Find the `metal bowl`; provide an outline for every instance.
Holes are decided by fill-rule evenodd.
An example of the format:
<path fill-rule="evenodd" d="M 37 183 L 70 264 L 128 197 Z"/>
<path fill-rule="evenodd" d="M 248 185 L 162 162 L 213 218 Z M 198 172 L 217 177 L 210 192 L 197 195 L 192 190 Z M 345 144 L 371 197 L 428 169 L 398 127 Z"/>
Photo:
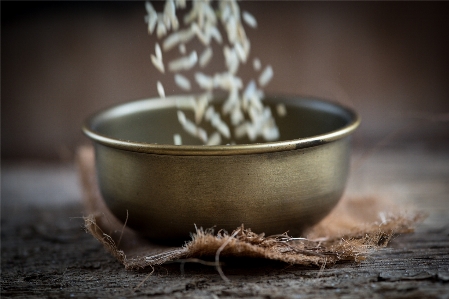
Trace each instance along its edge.
<path fill-rule="evenodd" d="M 358 127 L 360 120 L 354 111 L 337 104 L 317 99 L 293 97 L 269 97 L 263 101 L 275 111 L 276 104 L 283 103 L 287 109 L 287 116 L 279 117 L 273 112 L 280 131 L 281 141 L 268 143 L 261 140 L 252 143 L 247 140 L 238 145 L 204 146 L 183 132 L 177 118 L 176 102 L 186 100 L 184 96 L 175 96 L 162 99 L 148 99 L 131 102 L 107 109 L 89 118 L 83 128 L 84 133 L 94 141 L 97 173 L 101 193 L 111 212 L 124 222 L 128 211 L 127 225 L 151 239 L 166 242 L 189 239 L 189 233 L 194 231 L 194 225 L 205 228 L 214 227 L 231 231 L 242 224 L 256 232 L 263 232 L 267 235 L 288 232 L 296 237 L 306 228 L 316 223 L 329 213 L 342 196 L 349 172 L 350 148 L 350 134 Z M 184 142 L 191 145 L 173 146 L 174 133 L 181 133 Z"/>

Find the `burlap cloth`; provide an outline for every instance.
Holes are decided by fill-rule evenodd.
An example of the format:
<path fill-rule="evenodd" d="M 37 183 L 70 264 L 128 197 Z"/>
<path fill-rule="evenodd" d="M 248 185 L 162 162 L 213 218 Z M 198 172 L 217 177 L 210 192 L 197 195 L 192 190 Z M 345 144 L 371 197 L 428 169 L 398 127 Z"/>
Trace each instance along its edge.
<path fill-rule="evenodd" d="M 166 262 L 184 259 L 211 257 L 215 256 L 217 262 L 219 257 L 254 257 L 282 261 L 287 263 L 323 267 L 341 261 L 361 261 L 370 253 L 379 248 L 386 246 L 395 234 L 412 232 L 415 224 L 422 219 L 422 215 L 416 213 L 406 215 L 390 202 L 374 197 L 354 198 L 344 197 L 330 214 L 319 223 L 304 233 L 303 238 L 293 238 L 282 232 L 275 236 L 264 236 L 263 232 L 254 232 L 242 225 L 230 234 L 222 232 L 216 233 L 211 229 L 198 228 L 192 236 L 192 240 L 181 247 L 172 247 L 157 245 L 140 236 L 134 231 L 127 227 L 111 214 L 105 205 L 98 189 L 95 172 L 93 147 L 85 146 L 78 149 L 77 160 L 82 186 L 86 213 L 85 222 L 85 229 L 104 245 L 105 249 L 124 265 L 126 269 L 137 269 L 162 264 Z"/>

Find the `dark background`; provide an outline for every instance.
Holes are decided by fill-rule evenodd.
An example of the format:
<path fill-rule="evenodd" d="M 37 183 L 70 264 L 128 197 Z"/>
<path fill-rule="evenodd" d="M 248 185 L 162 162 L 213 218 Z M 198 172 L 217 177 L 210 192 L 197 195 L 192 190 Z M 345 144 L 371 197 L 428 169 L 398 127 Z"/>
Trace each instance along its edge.
<path fill-rule="evenodd" d="M 270 93 L 305 95 L 330 99 L 352 106 L 361 114 L 363 123 L 355 138 L 356 146 L 370 148 L 393 131 L 398 133 L 389 143 L 429 148 L 446 146 L 449 139 L 449 122 L 435 120 L 435 116 L 449 113 L 449 31 L 448 4 L 444 2 L 259 2 L 243 1 L 240 6 L 254 15 L 258 22 L 258 29 L 245 28 L 252 45 L 251 51 L 252 57 L 259 57 L 263 65 L 271 64 L 274 70 L 274 78 L 265 90 Z M 155 35 L 149 37 L 144 19 L 145 11 L 144 2 L 7 2 L 1 1 L 1 140 L 2 160 L 28 159 L 49 160 L 71 159 L 77 146 L 88 142 L 80 130 L 83 120 L 90 114 L 104 107 L 136 99 L 157 96 L 155 81 L 162 79 L 167 94 L 181 93 L 167 75 L 161 76 L 151 64 L 150 54 L 154 52 Z M 211 68 L 220 68 L 222 62 L 218 61 Z M 253 74 L 246 70 L 244 78 Z"/>

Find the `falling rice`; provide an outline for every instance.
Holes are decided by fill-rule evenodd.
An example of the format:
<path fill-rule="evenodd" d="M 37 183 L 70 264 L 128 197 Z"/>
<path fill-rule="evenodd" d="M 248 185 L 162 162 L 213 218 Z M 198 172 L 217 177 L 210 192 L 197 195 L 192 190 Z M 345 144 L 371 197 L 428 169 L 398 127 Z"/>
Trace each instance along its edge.
<path fill-rule="evenodd" d="M 280 117 L 284 117 L 287 113 L 287 110 L 284 104 L 280 103 L 279 105 L 278 103 L 276 107 L 277 113 Z"/>
<path fill-rule="evenodd" d="M 230 112 L 239 106 L 239 102 L 238 91 L 237 89 L 232 89 L 234 90 L 231 90 L 227 99 L 225 102 L 222 107 L 222 114 L 225 115 L 229 114 Z"/>
<path fill-rule="evenodd" d="M 182 139 L 180 134 L 174 134 L 174 145 L 182 145 Z"/>
<path fill-rule="evenodd" d="M 245 50 L 241 44 L 240 43 L 236 43 L 234 47 L 234 50 L 241 62 L 246 63 L 247 58 L 247 54 Z"/>
<path fill-rule="evenodd" d="M 277 127 L 265 127 L 262 132 L 264 138 L 268 141 L 274 141 L 278 139 L 280 135 Z"/>
<path fill-rule="evenodd" d="M 214 38 L 216 42 L 220 44 L 222 43 L 222 38 L 220 33 L 218 29 L 214 26 L 208 26 L 207 29 L 207 36 L 211 38 L 210 39 Z"/>
<path fill-rule="evenodd" d="M 214 79 L 200 72 L 196 72 L 194 76 L 196 81 L 201 88 L 208 90 L 210 90 L 214 88 Z"/>
<path fill-rule="evenodd" d="M 151 59 L 153 64 L 161 73 L 165 73 L 164 65 L 162 59 L 162 52 L 160 47 L 158 43 L 156 43 L 155 48 L 155 53 L 156 55 L 151 54 Z"/>
<path fill-rule="evenodd" d="M 178 110 L 177 112 L 178 120 L 181 125 L 184 125 L 186 122 L 186 117 L 183 111 Z"/>
<path fill-rule="evenodd" d="M 183 43 L 181 44 L 185 44 L 187 43 L 195 36 L 195 32 L 190 29 L 192 28 L 188 28 L 188 29 L 178 31 L 171 34 L 165 39 L 163 43 L 163 47 L 164 51 L 166 51 L 170 50 L 177 45 Z"/>
<path fill-rule="evenodd" d="M 213 38 L 218 42 L 216 43 L 220 43 L 222 42 L 222 38 L 220 33 L 216 27 L 209 24 L 208 23 L 204 29 L 202 29 L 198 24 L 194 23 L 193 23 L 191 27 L 192 31 L 196 34 L 197 38 L 202 42 L 204 46 L 208 46 Z"/>
<path fill-rule="evenodd" d="M 193 122 L 186 118 L 184 122 L 182 124 L 186 132 L 190 134 L 195 137 L 199 136 L 198 135 L 198 129 L 196 125 Z"/>
<path fill-rule="evenodd" d="M 162 61 L 152 54 L 151 55 L 151 60 L 153 64 L 161 73 L 165 73 L 165 70 L 164 65 Z"/>
<path fill-rule="evenodd" d="M 253 62 L 253 66 L 254 70 L 259 71 L 261 68 L 261 62 L 258 58 L 254 58 Z"/>
<path fill-rule="evenodd" d="M 254 125 L 255 124 L 247 124 L 246 128 L 246 132 L 248 137 L 250 140 L 251 141 L 255 141 L 255 140 L 257 137 L 257 131 Z"/>
<path fill-rule="evenodd" d="M 236 108 L 232 110 L 231 115 L 231 123 L 234 127 L 235 126 L 241 123 L 244 119 L 244 115 L 240 107 L 234 107 Z"/>
<path fill-rule="evenodd" d="M 205 144 L 207 144 L 208 140 L 207 132 L 202 128 L 198 127 L 197 129 L 197 133 L 196 137 L 197 137 Z"/>
<path fill-rule="evenodd" d="M 192 51 L 190 55 L 182 57 L 173 61 L 169 62 L 169 70 L 173 72 L 174 72 L 191 69 L 196 63 L 198 59 L 196 51 Z"/>
<path fill-rule="evenodd" d="M 214 132 L 210 137 L 207 143 L 207 145 L 220 145 L 221 143 L 221 137 L 220 133 L 216 132 Z"/>
<path fill-rule="evenodd" d="M 219 114 L 218 113 L 214 113 L 211 118 L 211 122 L 212 126 L 216 128 L 224 137 L 229 138 L 230 138 L 230 132 L 229 128 L 226 124 L 226 123 L 222 121 Z"/>
<path fill-rule="evenodd" d="M 222 121 L 220 122 L 218 122 L 216 126 L 215 126 L 218 131 L 225 137 L 229 139 L 231 137 L 230 134 L 230 130 L 228 126 Z"/>
<path fill-rule="evenodd" d="M 156 43 L 155 47 L 155 51 L 156 57 L 157 59 L 162 60 L 162 52 L 160 47 L 158 43 Z"/>
<path fill-rule="evenodd" d="M 208 122 L 209 121 L 211 120 L 213 115 L 215 114 L 215 110 L 213 106 L 210 106 L 206 109 L 205 114 L 205 118 Z"/>
<path fill-rule="evenodd" d="M 269 64 L 265 69 L 260 76 L 258 80 L 260 86 L 264 86 L 272 79 L 273 75 L 273 71 L 271 66 Z"/>
<path fill-rule="evenodd" d="M 247 133 L 247 127 L 248 123 L 246 122 L 240 125 L 235 127 L 234 132 L 234 136 L 235 134 L 236 138 L 243 138 Z"/>
<path fill-rule="evenodd" d="M 167 28 L 171 28 L 170 27 L 174 30 L 178 30 L 179 24 L 175 13 L 176 9 L 173 0 L 166 0 L 166 3 L 164 9 L 164 21 Z"/>
<path fill-rule="evenodd" d="M 202 120 L 208 105 L 211 99 L 211 94 L 208 92 L 204 94 L 198 97 L 199 98 L 195 100 L 194 110 L 195 116 L 195 121 L 198 125 Z"/>
<path fill-rule="evenodd" d="M 212 57 L 213 52 L 212 51 L 211 47 L 207 47 L 202 53 L 200 56 L 199 63 L 200 67 L 205 67 L 209 62 Z"/>
<path fill-rule="evenodd" d="M 182 111 L 178 110 L 177 114 L 179 123 L 181 124 L 185 131 L 194 137 L 195 137 L 199 138 L 202 142 L 207 143 L 208 139 L 207 132 L 202 128 L 196 126 L 192 121 L 188 119 Z"/>
<path fill-rule="evenodd" d="M 234 0 L 219 1 L 218 8 L 213 8 L 212 1 L 193 1 L 190 10 L 184 15 L 183 24 L 186 29 L 179 29 L 181 24 L 176 15 L 177 9 L 182 9 L 186 7 L 186 0 L 166 0 L 163 12 L 157 13 L 149 1 L 145 3 L 146 12 L 145 21 L 148 25 L 148 34 L 156 33 L 157 37 L 162 40 L 162 50 L 158 42 L 155 46 L 155 54 L 150 56 L 152 63 L 161 73 L 165 73 L 162 51 L 166 52 L 177 47 L 182 56 L 169 61 L 167 67 L 169 71 L 174 73 L 174 80 L 177 86 L 186 91 L 192 88 L 190 81 L 182 72 L 192 70 L 194 79 L 200 88 L 207 92 L 198 96 L 182 97 L 176 100 L 178 120 L 185 132 L 199 139 L 206 145 L 235 144 L 233 138 L 238 139 L 247 136 L 252 142 L 260 137 L 268 141 L 278 140 L 279 136 L 279 131 L 269 107 L 265 106 L 263 102 L 264 94 L 261 88 L 267 85 L 273 77 L 273 68 L 268 64 L 256 80 L 251 79 L 246 85 L 237 74 L 241 65 L 246 63 L 250 53 L 251 44 L 247 38 L 243 22 L 251 28 L 257 28 L 257 22 L 253 15 L 246 11 L 241 12 L 238 3 Z M 212 43 L 220 44 L 224 57 L 225 71 L 208 74 L 196 71 L 195 67 L 205 68 L 210 62 L 213 56 Z M 218 113 L 210 103 L 216 90 L 225 91 L 228 95 Z M 195 50 L 186 56 L 186 44 L 190 43 L 195 37 L 204 47 L 200 55 Z M 259 71 L 263 68 L 258 58 L 254 58 L 252 63 L 254 70 Z M 286 108 L 281 104 L 276 107 L 277 115 L 286 116 Z M 165 97 L 165 92 L 161 82 L 157 81 L 157 90 L 160 97 Z M 225 43 L 217 26 L 221 21 L 227 38 Z M 182 145 L 181 134 L 175 134 L 173 138 L 176 145 Z M 209 123 L 215 130 L 209 137 L 204 123 Z M 188 110 L 193 111 L 194 119 L 190 120 L 183 111 Z M 233 128 L 232 135 L 230 128 L 223 119 L 228 118 Z"/>
<path fill-rule="evenodd" d="M 231 74 L 235 74 L 237 71 L 239 66 L 239 62 L 237 54 L 235 50 L 235 49 L 225 46 L 223 50 L 227 67 L 228 69 Z"/>
<path fill-rule="evenodd" d="M 253 28 L 256 28 L 257 26 L 257 22 L 253 15 L 246 11 L 243 11 L 242 14 L 243 19 L 247 25 L 248 25 Z"/>
<path fill-rule="evenodd" d="M 145 22 L 148 23 L 148 33 L 151 34 L 152 34 L 156 26 L 157 20 L 157 13 L 154 9 L 151 3 L 147 1 L 145 4 L 146 9 L 148 14 L 145 18 Z"/>
<path fill-rule="evenodd" d="M 181 43 L 178 48 L 179 48 L 179 52 L 184 55 L 186 53 L 186 49 L 185 44 Z"/>
<path fill-rule="evenodd" d="M 181 8 L 185 8 L 186 6 L 186 0 L 176 0 L 176 2 L 175 2 L 177 7 Z"/>
<path fill-rule="evenodd" d="M 159 81 L 157 81 L 157 89 L 158 93 L 161 98 L 165 98 L 165 91 L 163 86 L 161 82 Z"/>
<path fill-rule="evenodd" d="M 159 13 L 158 15 L 157 22 L 157 30 L 156 32 L 159 39 L 167 34 L 167 30 L 162 17 Z"/>
<path fill-rule="evenodd" d="M 174 79 L 176 84 L 181 88 L 185 90 L 190 90 L 191 88 L 190 81 L 184 76 L 179 74 L 175 74 Z"/>

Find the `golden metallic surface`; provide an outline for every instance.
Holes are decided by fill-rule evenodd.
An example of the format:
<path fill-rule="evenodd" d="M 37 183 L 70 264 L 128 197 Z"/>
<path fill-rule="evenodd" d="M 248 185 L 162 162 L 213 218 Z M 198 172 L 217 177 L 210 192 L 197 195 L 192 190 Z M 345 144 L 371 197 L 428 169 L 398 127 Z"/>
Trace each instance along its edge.
<path fill-rule="evenodd" d="M 129 212 L 127 225 L 153 239 L 166 242 L 189 239 L 189 233 L 194 231 L 194 226 L 206 228 L 226 229 L 230 232 L 242 223 L 256 232 L 264 232 L 268 235 L 289 231 L 290 235 L 299 236 L 304 229 L 318 222 L 336 205 L 342 195 L 348 175 L 350 154 L 350 135 L 359 125 L 360 119 L 354 111 L 333 103 L 320 100 L 295 97 L 273 97 L 263 100 L 271 106 L 281 133 L 281 141 L 267 143 L 260 140 L 252 144 L 246 139 L 241 145 L 203 146 L 183 132 L 176 116 L 176 103 L 184 97 L 173 97 L 165 99 L 153 99 L 131 102 L 105 110 L 89 118 L 83 128 L 84 133 L 95 142 L 97 173 L 101 192 L 108 207 L 123 222 Z M 286 104 L 288 114 L 284 117 L 276 117 L 275 105 L 280 103 Z M 184 142 L 194 145 L 173 146 L 173 133 L 181 133 Z"/>

